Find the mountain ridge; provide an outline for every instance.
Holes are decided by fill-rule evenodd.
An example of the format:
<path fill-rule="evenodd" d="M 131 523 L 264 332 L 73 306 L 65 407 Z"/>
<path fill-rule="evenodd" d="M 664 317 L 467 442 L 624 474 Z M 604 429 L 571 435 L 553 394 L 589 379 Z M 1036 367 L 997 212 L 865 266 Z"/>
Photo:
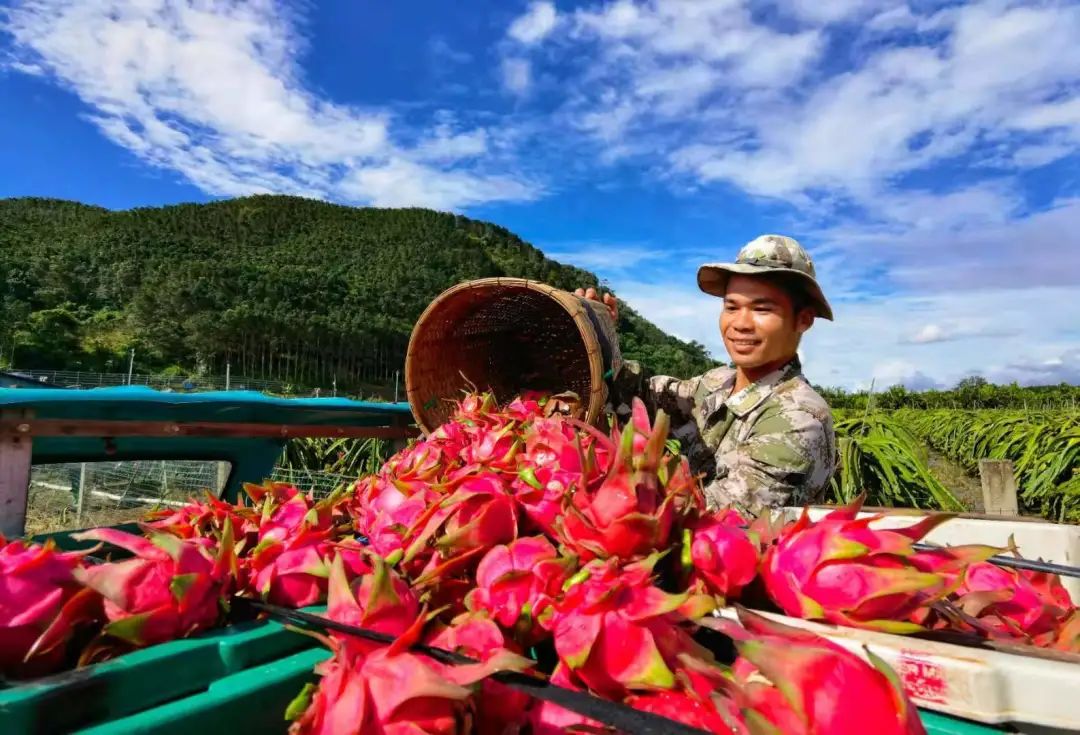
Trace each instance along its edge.
<path fill-rule="evenodd" d="M 326 385 L 335 377 L 339 386 L 385 384 L 403 364 L 409 331 L 424 307 L 445 288 L 463 280 L 492 276 L 519 276 L 567 289 L 599 282 L 594 273 L 554 261 L 505 227 L 467 217 L 420 208 L 353 207 L 294 196 L 255 195 L 224 200 L 116 210 L 59 199 L 29 197 L 0 200 L 0 344 L 7 358 L 14 344 L 16 367 L 94 370 L 125 368 L 128 349 L 135 348 L 137 370 L 221 373 L 227 360 L 236 374 L 288 381 L 299 386 Z M 701 345 L 671 337 L 623 304 L 618 325 L 623 353 L 664 373 L 688 376 L 716 364 Z"/>

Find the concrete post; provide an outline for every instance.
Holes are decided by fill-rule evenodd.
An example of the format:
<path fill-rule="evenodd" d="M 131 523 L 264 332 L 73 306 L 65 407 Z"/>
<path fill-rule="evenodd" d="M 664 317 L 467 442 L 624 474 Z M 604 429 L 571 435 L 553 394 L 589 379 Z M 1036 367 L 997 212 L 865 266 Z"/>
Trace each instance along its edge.
<path fill-rule="evenodd" d="M 985 509 L 986 514 L 1011 515 L 1015 516 L 1019 514 L 1015 473 L 1012 462 L 1008 460 L 996 460 L 984 459 L 979 461 L 979 471 Z"/>

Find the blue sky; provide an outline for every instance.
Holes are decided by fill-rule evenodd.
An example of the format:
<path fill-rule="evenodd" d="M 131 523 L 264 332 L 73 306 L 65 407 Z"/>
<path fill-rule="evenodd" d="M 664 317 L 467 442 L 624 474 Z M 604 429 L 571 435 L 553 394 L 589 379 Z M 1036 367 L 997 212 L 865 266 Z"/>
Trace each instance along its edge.
<path fill-rule="evenodd" d="M 38 195 L 73 199 L 115 208 L 204 200 L 260 192 L 293 193 L 356 205 L 435 207 L 498 222 L 558 259 L 597 271 L 629 303 L 663 328 L 723 353 L 716 325 L 718 302 L 696 291 L 694 274 L 700 262 L 732 258 L 743 243 L 766 231 L 793 235 L 811 251 L 837 321 L 817 323 L 802 346 L 807 373 L 814 382 L 853 388 L 869 385 L 947 386 L 972 373 L 1030 384 L 1080 378 L 1080 3 L 1059 1 L 707 0 L 590 0 L 582 2 L 276 2 L 272 0 L 0 0 L 0 196 Z"/>

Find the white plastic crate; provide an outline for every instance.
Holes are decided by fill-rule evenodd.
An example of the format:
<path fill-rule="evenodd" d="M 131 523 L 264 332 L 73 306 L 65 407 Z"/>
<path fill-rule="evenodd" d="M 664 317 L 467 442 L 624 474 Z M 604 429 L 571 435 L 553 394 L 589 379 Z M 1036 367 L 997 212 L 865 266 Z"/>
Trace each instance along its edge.
<path fill-rule="evenodd" d="M 897 672 L 913 702 L 920 707 L 996 726 L 1008 725 L 1026 735 L 1059 735 L 1080 731 L 1080 655 L 1034 651 L 1030 654 L 1016 654 L 830 625 L 762 612 L 764 616 L 781 623 L 812 631 L 865 658 L 866 648 L 883 659 Z M 736 620 L 735 609 L 725 608 L 717 612 L 719 616 Z"/>
<path fill-rule="evenodd" d="M 812 631 L 864 657 L 864 646 L 889 663 L 897 671 L 914 702 L 920 707 L 993 725 L 1009 725 L 1025 735 L 1046 735 L 1080 731 L 1080 654 L 1067 654 L 1017 646 L 1007 652 L 810 622 L 773 613 L 761 613 L 779 622 Z M 1006 546 L 1011 533 L 1024 558 L 1074 565 L 1080 564 L 1080 527 L 1014 519 L 952 518 L 927 535 L 925 542 L 945 545 L 978 544 Z M 889 515 L 873 525 L 884 527 L 903 527 L 918 521 L 926 513 L 888 510 Z M 1062 578 L 1074 601 L 1080 601 L 1080 579 Z M 809 510 L 815 521 L 834 508 L 816 507 Z M 788 507 L 783 512 L 788 519 L 796 519 L 803 509 Z M 736 620 L 735 610 L 725 607 L 718 615 Z"/>

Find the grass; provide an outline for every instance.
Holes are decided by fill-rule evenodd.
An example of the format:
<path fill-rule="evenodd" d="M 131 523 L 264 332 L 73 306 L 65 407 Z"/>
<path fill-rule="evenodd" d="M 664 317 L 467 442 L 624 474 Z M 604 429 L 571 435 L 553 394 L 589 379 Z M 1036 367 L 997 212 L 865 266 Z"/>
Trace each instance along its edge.
<path fill-rule="evenodd" d="M 85 508 L 80 520 L 71 492 L 65 490 L 33 488 L 28 499 L 25 529 L 25 535 L 30 536 L 39 534 L 113 525 L 139 520 L 155 507 L 146 505 L 119 507 L 112 505 L 98 505 Z"/>

